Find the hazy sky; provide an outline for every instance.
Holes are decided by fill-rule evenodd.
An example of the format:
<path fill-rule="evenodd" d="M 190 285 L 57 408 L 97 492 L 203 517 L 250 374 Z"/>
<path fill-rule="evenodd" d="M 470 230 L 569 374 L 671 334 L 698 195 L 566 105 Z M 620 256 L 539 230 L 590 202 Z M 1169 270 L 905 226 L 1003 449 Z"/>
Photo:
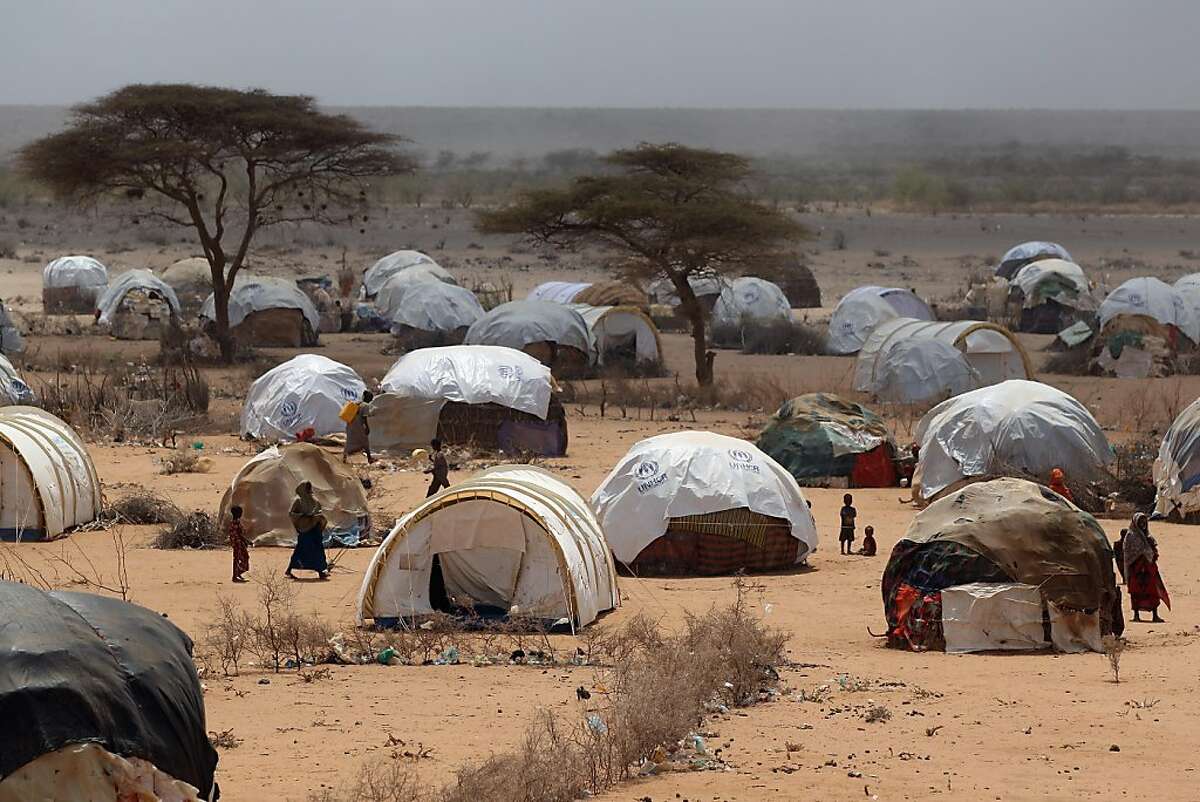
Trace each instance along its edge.
<path fill-rule="evenodd" d="M 129 82 L 189 81 L 312 94 L 327 104 L 745 107 L 879 107 L 1200 108 L 1200 53 L 1194 43 L 1200 28 L 1200 0 L 644 0 L 390 0 L 4 0 L 0 28 L 0 103 L 63 104 L 86 99 Z"/>

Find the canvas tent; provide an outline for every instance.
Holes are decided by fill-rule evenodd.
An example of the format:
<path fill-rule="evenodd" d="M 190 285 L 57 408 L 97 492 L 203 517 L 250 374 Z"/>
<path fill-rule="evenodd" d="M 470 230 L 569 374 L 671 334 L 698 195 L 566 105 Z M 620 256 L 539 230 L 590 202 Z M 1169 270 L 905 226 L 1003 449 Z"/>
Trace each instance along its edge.
<path fill-rule="evenodd" d="M 393 291 L 394 285 L 390 282 L 380 294 L 377 306 L 390 323 L 391 332 L 405 349 L 457 344 L 461 343 L 469 327 L 486 313 L 474 294 L 465 288 L 438 281 L 405 284 Z"/>
<path fill-rule="evenodd" d="M 1056 388 L 1035 381 L 1011 380 L 956 396 L 934 407 L 921 419 L 915 435 L 920 447 L 920 458 L 913 480 L 913 498 L 924 503 L 971 478 L 1012 473 L 1046 478 L 1054 467 L 1062 468 L 1073 480 L 1088 481 L 1101 480 L 1113 454 L 1102 429 L 1088 410 L 1073 397 Z"/>
<path fill-rule="evenodd" d="M 358 601 L 359 621 L 373 620 L 376 625 L 394 626 L 401 618 L 464 610 L 477 613 L 521 616 L 570 625 L 572 631 L 592 623 L 601 613 L 619 606 L 619 594 L 614 565 L 599 524 L 583 499 L 568 485 L 546 471 L 528 465 L 502 465 L 484 471 L 433 496 L 398 520 L 367 568 Z"/>
<path fill-rule="evenodd" d="M 1200 341 L 1200 318 L 1180 292 L 1155 277 L 1129 279 L 1110 293 L 1099 308 L 1100 335 L 1096 339 L 1097 357 L 1094 364 L 1102 370 L 1120 377 L 1139 378 L 1155 375 L 1166 375 L 1174 371 L 1174 360 L 1179 351 L 1193 349 Z"/>
<path fill-rule="evenodd" d="M 863 286 L 855 289 L 843 296 L 832 313 L 829 326 L 828 348 L 831 353 L 839 355 L 856 354 L 878 326 L 895 318 L 910 318 L 923 321 L 931 321 L 935 318 L 928 306 L 911 291 L 900 288 L 886 288 L 874 286 Z"/>
<path fill-rule="evenodd" d="M 942 399 L 973 389 L 1007 380 L 1032 378 L 1033 373 L 1028 355 L 1016 337 L 1001 326 L 979 321 L 930 322 L 906 318 L 895 318 L 877 326 L 859 351 L 854 373 L 854 390 L 871 394 L 877 399 L 894 403 L 919 403 Z"/>
<path fill-rule="evenodd" d="M 555 302 L 526 300 L 509 302 L 493 308 L 471 325 L 464 339 L 465 344 L 501 346 L 525 351 L 561 375 L 577 374 L 585 371 L 596 362 L 597 357 L 595 337 L 580 314 L 570 307 Z"/>
<path fill-rule="evenodd" d="M 757 446 L 787 470 L 802 484 L 826 481 L 833 477 L 843 477 L 849 487 L 887 487 L 896 485 L 896 473 L 894 464 L 895 444 L 883 419 L 863 406 L 826 393 L 813 393 L 795 397 L 785 402 L 775 414 L 757 440 Z"/>
<path fill-rule="evenodd" d="M 1153 467 L 1153 476 L 1156 489 L 1155 511 L 1174 520 L 1193 523 L 1200 521 L 1200 400 L 1196 400 L 1183 410 L 1172 423 L 1165 434 Z"/>
<path fill-rule="evenodd" d="M 292 280 L 275 277 L 240 275 L 235 279 L 229 302 L 229 324 L 233 335 L 239 342 L 268 347 L 300 347 L 316 345 L 320 326 L 319 314 L 311 300 Z M 205 300 L 200 313 L 202 319 L 211 324 L 215 319 L 215 302 L 211 293 Z"/>
<path fill-rule="evenodd" d="M 173 317 L 177 318 L 181 313 L 180 303 L 174 290 L 150 270 L 134 269 L 121 274 L 111 283 L 97 302 L 97 323 L 119 339 L 158 339 Z"/>
<path fill-rule="evenodd" d="M 568 435 L 564 409 L 554 396 L 556 388 L 549 369 L 529 355 L 513 349 L 496 346 L 460 345 L 416 350 L 399 357 L 381 381 L 381 392 L 370 406 L 372 447 L 379 450 L 404 451 L 426 446 L 436 436 L 447 444 L 468 444 L 509 453 L 525 452 L 558 457 L 566 453 Z"/>
<path fill-rule="evenodd" d="M 295 546 L 296 536 L 289 514 L 297 486 L 306 481 L 312 482 L 315 497 L 321 505 L 328 524 L 324 532 L 326 543 L 336 542 L 345 545 L 357 545 L 369 533 L 370 525 L 366 496 L 361 482 L 349 467 L 317 446 L 306 442 L 275 445 L 251 457 L 236 474 L 221 499 L 218 522 L 222 528 L 227 524 L 230 507 L 242 506 L 244 534 L 257 546 Z"/>
<path fill-rule="evenodd" d="M 810 509 L 794 477 L 785 468 L 748 441 L 708 432 L 684 431 L 651 437 L 636 444 L 623 456 L 590 498 L 616 559 L 639 575 L 714 575 L 734 573 L 739 570 L 779 570 L 805 562 L 817 544 L 817 534 Z"/>
<path fill-rule="evenodd" d="M 748 323 L 765 324 L 777 322 L 790 322 L 792 318 L 790 305 L 782 289 L 772 282 L 753 277 L 740 277 L 733 280 L 723 288 L 715 303 L 713 310 L 714 323 L 720 325 L 740 326 Z"/>
<path fill-rule="evenodd" d="M 247 392 L 241 415 L 241 436 L 274 442 L 294 440 L 299 433 L 311 428 L 320 437 L 345 431 L 345 422 L 338 416 L 346 402 L 360 400 L 367 386 L 352 368 L 321 355 L 301 354 L 276 366 L 255 380 Z"/>
<path fill-rule="evenodd" d="M 940 499 L 919 513 L 893 549 L 881 583 L 890 646 L 919 650 L 943 648 L 951 652 L 964 652 L 1055 648 L 1061 651 L 1102 650 L 1101 636 L 1123 632 L 1120 599 L 1114 580 L 1112 551 L 1103 530 L 1094 518 L 1043 486 L 1022 479 L 1000 478 L 970 485 Z"/>
<path fill-rule="evenodd" d="M 455 283 L 453 277 L 430 257 L 423 253 L 411 250 L 400 250 L 383 257 L 370 266 L 364 273 L 362 292 L 365 298 L 374 298 L 391 278 L 400 272 L 408 272 L 407 279 L 424 280 L 429 277 L 449 283 Z"/>
<path fill-rule="evenodd" d="M 1061 245 L 1052 242 L 1038 241 L 1028 241 L 1015 246 L 1005 253 L 995 271 L 996 275 L 1006 279 L 1011 279 L 1023 267 L 1029 264 L 1040 260 L 1053 258 L 1073 262 L 1071 255 Z"/>
<path fill-rule="evenodd" d="M 33 405 L 36 398 L 34 392 L 23 380 L 13 364 L 8 358 L 0 354 L 0 406 L 19 405 Z"/>
<path fill-rule="evenodd" d="M 1034 333 L 1055 334 L 1078 321 L 1094 317 L 1097 305 L 1091 294 L 1087 278 L 1079 265 L 1057 258 L 1047 258 L 1028 264 L 1020 269 L 1010 281 L 1010 299 L 1019 310 L 1014 316 L 1015 324 L 1020 331 Z"/>
<path fill-rule="evenodd" d="M 45 266 L 43 273 L 43 306 L 46 313 L 53 314 L 92 314 L 98 299 L 108 285 L 108 269 L 99 261 L 89 256 L 73 255 L 56 258 Z"/>
<path fill-rule="evenodd" d="M 11 802 L 38 800 L 102 802 L 166 800 L 189 802 L 216 798 L 214 778 L 218 757 L 207 735 L 203 693 L 192 658 L 192 641 L 174 623 L 158 613 L 121 600 L 86 593 L 42 590 L 30 585 L 4 581 L 0 583 L 0 606 L 5 610 L 5 624 L 0 629 L 0 720 L 10 723 L 0 733 L 0 801 Z"/>
<path fill-rule="evenodd" d="M 571 308 L 578 312 L 585 322 L 596 343 L 597 364 L 601 366 L 611 365 L 617 362 L 625 362 L 632 365 L 649 365 L 661 362 L 661 343 L 658 329 L 646 313 L 635 307 L 591 306 L 580 304 L 570 304 Z"/>

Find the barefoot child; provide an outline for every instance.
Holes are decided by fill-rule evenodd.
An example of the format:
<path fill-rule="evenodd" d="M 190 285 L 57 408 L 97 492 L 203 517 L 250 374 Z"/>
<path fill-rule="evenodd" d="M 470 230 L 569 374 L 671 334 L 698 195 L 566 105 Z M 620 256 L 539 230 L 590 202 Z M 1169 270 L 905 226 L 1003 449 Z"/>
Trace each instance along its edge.
<path fill-rule="evenodd" d="M 872 557 L 876 556 L 877 552 L 877 544 L 875 539 L 873 526 L 867 525 L 864 530 L 864 537 L 862 545 L 858 553 L 863 556 Z"/>
<path fill-rule="evenodd" d="M 841 554 L 849 556 L 852 552 L 852 545 L 855 538 L 855 528 L 856 510 L 853 504 L 853 496 L 849 494 L 844 494 L 844 505 L 841 509 L 840 514 L 841 527 L 839 537 L 839 542 Z"/>
<path fill-rule="evenodd" d="M 235 505 L 230 510 L 230 517 L 227 527 L 227 536 L 233 552 L 233 582 L 238 583 L 246 582 L 243 574 L 249 570 L 249 543 L 245 535 L 244 528 L 241 520 L 243 511 L 241 507 Z"/>

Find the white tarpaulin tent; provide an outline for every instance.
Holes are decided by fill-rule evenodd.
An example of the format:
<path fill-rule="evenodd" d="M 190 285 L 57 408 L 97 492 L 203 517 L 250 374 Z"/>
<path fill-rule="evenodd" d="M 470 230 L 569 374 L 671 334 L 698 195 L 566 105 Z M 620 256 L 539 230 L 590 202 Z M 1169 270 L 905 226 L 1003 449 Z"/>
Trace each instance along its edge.
<path fill-rule="evenodd" d="M 944 588 L 941 592 L 942 602 L 942 621 L 946 653 L 960 653 L 1054 649 L 1062 653 L 1103 652 L 1098 615 L 1064 611 L 1043 596 L 1038 587 L 1021 583 L 976 582 Z M 1049 619 L 1051 638 L 1046 641 L 1043 616 Z"/>
<path fill-rule="evenodd" d="M 935 318 L 924 301 L 908 290 L 900 288 L 886 288 L 874 286 L 863 286 L 855 289 L 843 296 L 831 315 L 827 347 L 831 353 L 841 355 L 857 353 L 878 326 L 896 318 L 910 318 L 923 321 L 931 321 Z"/>
<path fill-rule="evenodd" d="M 431 276 L 448 283 L 455 283 L 453 277 L 430 257 L 423 253 L 411 250 L 399 250 L 379 259 L 364 272 L 362 291 L 365 298 L 373 298 L 377 295 L 390 278 L 401 272 L 412 271 L 407 278 L 413 278 L 419 275 Z"/>
<path fill-rule="evenodd" d="M 338 415 L 348 401 L 360 400 L 366 387 L 359 375 L 350 367 L 321 355 L 301 354 L 267 371 L 251 385 L 245 399 L 241 417 L 241 436 L 272 441 L 292 441 L 297 434 L 311 427 L 319 437 L 344 432 L 345 424 Z"/>
<path fill-rule="evenodd" d="M 142 269 L 133 269 L 119 275 L 107 288 L 97 303 L 99 314 L 97 322 L 104 325 L 111 325 L 114 317 L 126 295 L 135 290 L 140 290 L 150 293 L 157 293 L 168 305 L 172 315 L 178 316 L 181 312 L 180 303 L 174 289 L 150 270 Z"/>
<path fill-rule="evenodd" d="M 1154 277 L 1142 277 L 1128 280 L 1112 291 L 1100 306 L 1099 315 L 1102 329 L 1115 319 L 1126 315 L 1148 317 L 1165 326 L 1172 326 L 1194 343 L 1200 343 L 1200 319 L 1181 293 L 1171 286 Z"/>
<path fill-rule="evenodd" d="M 23 380 L 11 362 L 7 357 L 0 355 L 0 406 L 15 405 L 32 405 L 35 401 L 35 395 L 33 391 Z"/>
<path fill-rule="evenodd" d="M 229 325 L 234 328 L 253 313 L 276 309 L 299 309 L 311 326 L 314 333 L 320 330 L 320 316 L 311 300 L 292 280 L 278 277 L 239 275 L 235 280 L 229 301 Z M 215 319 L 215 301 L 211 292 L 202 305 L 200 317 L 210 321 Z"/>
<path fill-rule="evenodd" d="M 709 276 L 692 276 L 687 280 L 697 298 L 713 296 L 719 296 L 731 280 L 714 275 Z M 652 303 L 670 306 L 678 306 L 680 302 L 674 287 L 670 281 L 664 278 L 660 278 L 653 281 L 647 289 L 647 293 Z"/>
<path fill-rule="evenodd" d="M 1182 519 L 1200 511 L 1200 398 L 1185 408 L 1173 422 L 1165 434 L 1156 460 L 1153 467 L 1153 476 L 1156 488 L 1155 511 L 1167 515 L 1175 514 Z"/>
<path fill-rule="evenodd" d="M 685 431 L 654 436 L 636 443 L 617 463 L 591 497 L 591 506 L 595 510 L 617 560 L 631 564 L 646 547 L 666 533 L 671 519 L 745 508 L 759 514 L 789 521 L 792 537 L 799 541 L 796 563 L 804 562 L 817 545 L 818 537 L 811 511 L 794 477 L 773 459 L 746 440 L 703 431 Z"/>
<path fill-rule="evenodd" d="M 1173 285 L 1174 289 L 1182 296 L 1195 317 L 1200 318 L 1200 273 L 1192 273 L 1179 278 Z"/>
<path fill-rule="evenodd" d="M 560 347 L 573 348 L 585 355 L 589 363 L 595 363 L 597 354 L 595 337 L 582 317 L 577 311 L 565 305 L 548 301 L 535 301 L 525 300 L 505 303 L 492 309 L 474 323 L 468 330 L 464 342 L 468 344 L 502 346 L 519 350 L 536 343 L 553 343 Z"/>
<path fill-rule="evenodd" d="M 611 360 L 611 355 L 615 350 L 632 348 L 637 364 L 658 362 L 662 356 L 659 332 L 652 320 L 643 312 L 635 307 L 591 306 L 580 304 L 570 304 L 571 308 L 578 312 L 586 323 L 596 342 L 598 364 L 602 365 Z"/>
<path fill-rule="evenodd" d="M 574 302 L 575 296 L 593 285 L 589 283 L 582 283 L 558 281 L 542 282 L 532 289 L 527 296 L 527 300 L 541 300 L 567 304 Z"/>
<path fill-rule="evenodd" d="M 42 409 L 25 406 L 0 407 L 0 537 L 7 540 L 47 540 L 56 538 L 68 529 L 93 521 L 102 508 L 101 484 L 90 456 L 83 442 L 68 424 Z"/>
<path fill-rule="evenodd" d="M 43 286 L 49 288 L 91 288 L 97 298 L 108 284 L 108 273 L 106 267 L 100 262 L 92 257 L 81 255 L 71 255 L 57 258 L 46 265 L 43 272 Z"/>
<path fill-rule="evenodd" d="M 418 265 L 389 274 L 384 282 L 374 297 L 375 307 L 386 315 L 386 310 L 393 308 L 398 304 L 399 300 L 407 290 L 415 285 L 424 284 L 445 284 L 451 286 L 458 286 L 453 280 L 445 278 L 433 269 L 436 266 Z M 436 269 L 442 272 L 441 268 Z"/>
<path fill-rule="evenodd" d="M 748 320 L 760 323 L 779 321 L 790 321 L 792 317 L 790 305 L 782 289 L 772 282 L 757 277 L 739 277 L 723 288 L 714 306 L 713 317 L 715 322 L 736 325 Z"/>
<path fill-rule="evenodd" d="M 1091 297 L 1087 278 L 1082 268 L 1073 262 L 1057 258 L 1047 258 L 1025 265 L 1010 280 L 1010 285 L 1021 289 L 1024 296 L 1023 303 L 1026 307 L 1039 304 L 1046 300 L 1036 291 L 1039 285 L 1056 279 L 1073 286 L 1078 294 L 1072 295 L 1065 293 L 1053 296 L 1055 301 L 1076 308 L 1087 305 L 1087 301 Z"/>
<path fill-rule="evenodd" d="M 398 520 L 372 559 L 366 571 L 357 603 L 359 622 L 391 623 L 400 618 L 434 613 L 437 601 L 431 590 L 436 556 L 447 601 L 456 608 L 485 607 L 515 615 L 571 624 L 572 631 L 592 623 L 600 613 L 618 607 L 620 600 L 614 564 L 597 519 L 575 490 L 546 471 L 528 465 L 502 465 L 487 470 L 438 493 Z"/>
<path fill-rule="evenodd" d="M 913 480 L 914 499 L 926 501 L 966 478 L 1015 471 L 1046 480 L 1054 467 L 1062 468 L 1069 477 L 1083 481 L 1100 480 L 1113 455 L 1103 431 L 1089 411 L 1073 397 L 1056 388 L 1035 381 L 1011 380 L 960 395 L 938 404 L 922 418 L 915 433 L 921 455 Z"/>
<path fill-rule="evenodd" d="M 994 274 L 1010 280 L 1024 265 L 1044 259 L 1053 258 L 1073 262 L 1072 258 L 1065 248 L 1057 243 L 1041 241 L 1028 241 L 1015 246 L 1005 253 L 996 269 Z"/>
<path fill-rule="evenodd" d="M 398 285 L 390 281 L 377 298 L 376 306 L 393 327 L 407 327 L 428 332 L 451 332 L 469 327 L 485 313 L 476 296 L 465 288 L 439 281 L 406 283 Z"/>
<path fill-rule="evenodd" d="M 859 351 L 854 377 L 854 390 L 868 392 L 878 399 L 899 403 L 915 403 L 955 395 L 965 391 L 1011 379 L 1027 379 L 1033 377 L 1028 357 L 1017 338 L 1001 326 L 979 321 L 930 322 L 905 318 L 895 318 L 876 327 Z"/>

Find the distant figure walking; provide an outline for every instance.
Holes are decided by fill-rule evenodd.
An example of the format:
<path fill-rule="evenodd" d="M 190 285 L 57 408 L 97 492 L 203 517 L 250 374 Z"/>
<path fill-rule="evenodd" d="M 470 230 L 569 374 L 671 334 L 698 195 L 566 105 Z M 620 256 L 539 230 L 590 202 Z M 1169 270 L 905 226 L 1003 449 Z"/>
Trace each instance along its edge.
<path fill-rule="evenodd" d="M 360 452 L 365 453 L 368 464 L 373 463 L 373 458 L 370 447 L 370 433 L 368 419 L 368 406 L 373 399 L 373 394 L 368 390 L 364 390 L 361 402 L 349 402 L 343 409 L 343 418 L 346 422 L 346 428 L 343 461 L 347 461 L 350 456 Z"/>
<path fill-rule="evenodd" d="M 242 519 L 243 509 L 239 506 L 235 505 L 230 508 L 230 518 L 226 528 L 227 537 L 233 552 L 232 582 L 243 583 L 247 581 L 243 576 L 250 568 L 249 542 L 245 535 Z"/>
<path fill-rule="evenodd" d="M 1074 503 L 1073 495 L 1065 483 L 1065 475 L 1061 468 L 1056 467 L 1051 470 L 1049 488 L 1070 502 Z"/>
<path fill-rule="evenodd" d="M 1115 563 L 1120 576 L 1122 584 L 1126 583 L 1124 556 L 1124 539 L 1128 533 L 1128 529 L 1121 529 L 1119 538 L 1112 546 Z"/>
<path fill-rule="evenodd" d="M 844 505 L 840 511 L 840 525 L 839 542 L 841 554 L 846 555 L 852 554 L 853 541 L 855 540 L 855 532 L 856 510 L 853 504 L 853 496 L 849 494 L 844 494 Z"/>
<path fill-rule="evenodd" d="M 440 440 L 436 438 L 431 441 L 431 465 L 425 472 L 432 475 L 431 481 L 427 493 L 427 498 L 434 495 L 442 489 L 450 486 L 448 479 L 449 466 L 445 455 L 442 450 L 442 445 Z"/>
<path fill-rule="evenodd" d="M 872 557 L 876 556 L 877 552 L 877 544 L 875 539 L 873 526 L 867 525 L 864 530 L 864 536 L 861 548 L 858 553 L 863 556 Z"/>
<path fill-rule="evenodd" d="M 1159 555 L 1156 542 L 1151 536 L 1149 530 L 1149 519 L 1145 513 L 1136 513 L 1133 518 L 1131 525 L 1123 540 L 1123 555 L 1125 566 L 1125 575 L 1135 622 L 1141 621 L 1140 611 L 1150 611 L 1153 623 L 1163 623 L 1158 613 L 1159 604 L 1164 602 L 1169 610 L 1172 605 L 1157 565 Z"/>
<path fill-rule="evenodd" d="M 297 534 L 297 540 L 285 575 L 292 579 L 296 579 L 293 570 L 315 570 L 321 580 L 329 580 L 329 568 L 323 543 L 323 532 L 327 523 L 320 504 L 313 495 L 312 482 L 306 481 L 296 487 L 296 496 L 289 513 L 294 528 Z"/>

